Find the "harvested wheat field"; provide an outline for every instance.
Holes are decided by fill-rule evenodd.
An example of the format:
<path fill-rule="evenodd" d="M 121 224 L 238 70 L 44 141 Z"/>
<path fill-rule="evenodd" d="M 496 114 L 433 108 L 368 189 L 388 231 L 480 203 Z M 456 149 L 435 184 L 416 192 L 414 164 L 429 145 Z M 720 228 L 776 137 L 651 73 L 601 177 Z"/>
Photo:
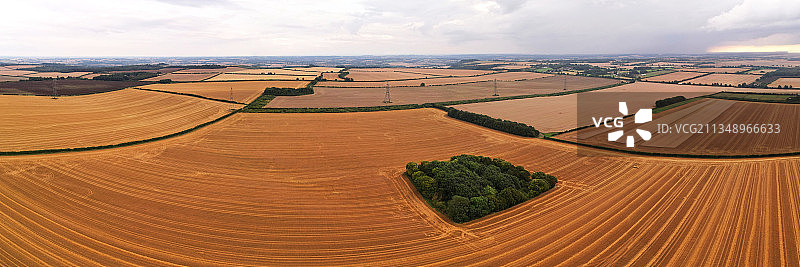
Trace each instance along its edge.
<path fill-rule="evenodd" d="M 224 67 L 226 68 L 206 69 L 188 69 L 180 70 L 172 72 L 172 73 L 181 74 L 191 74 L 210 73 L 218 73 L 233 72 L 238 71 L 245 70 L 245 68 L 237 67 Z"/>
<path fill-rule="evenodd" d="M 233 91 L 233 100 L 242 103 L 248 103 L 252 101 L 262 94 L 266 88 L 270 87 L 287 88 L 301 88 L 306 86 L 310 82 L 306 81 L 239 81 L 237 82 L 211 82 L 189 83 L 161 84 L 154 84 L 138 87 L 140 88 L 189 94 L 193 94 L 220 100 L 230 100 L 231 87 Z"/>
<path fill-rule="evenodd" d="M 598 116 L 618 116 L 618 102 L 625 101 L 630 111 L 634 112 L 641 108 L 651 108 L 657 100 L 680 95 L 689 98 L 715 93 L 725 90 L 732 91 L 731 88 L 704 86 L 695 86 L 638 82 L 634 83 L 602 90 L 554 97 L 545 97 L 467 104 L 452 106 L 458 109 L 487 115 L 492 117 L 524 123 L 533 126 L 543 132 L 558 132 L 592 124 L 591 116 L 582 116 L 581 121 L 578 121 L 579 101 L 581 110 L 589 111 Z"/>
<path fill-rule="evenodd" d="M 739 74 L 716 74 L 711 74 L 697 78 L 682 82 L 682 83 L 701 84 L 712 85 L 710 84 L 728 85 L 735 86 L 744 83 L 748 84 L 756 81 L 761 75 Z"/>
<path fill-rule="evenodd" d="M 800 78 L 778 78 L 777 80 L 769 84 L 769 87 L 774 87 L 781 86 L 783 87 L 790 86 L 793 88 L 800 88 Z"/>
<path fill-rule="evenodd" d="M 749 68 L 733 68 L 728 67 L 724 68 L 689 68 L 679 69 L 682 71 L 700 72 L 711 73 L 737 73 L 750 70 Z"/>
<path fill-rule="evenodd" d="M 28 77 L 24 77 L 8 76 L 0 76 L 0 82 L 6 82 L 15 81 L 26 80 L 27 78 Z"/>
<path fill-rule="evenodd" d="M 325 80 L 331 81 L 342 80 L 338 77 L 339 73 L 322 73 L 322 78 Z"/>
<path fill-rule="evenodd" d="M 110 145 L 152 138 L 178 132 L 218 118 L 228 113 L 232 105 L 193 97 L 129 89 L 82 96 L 72 96 L 53 99 L 49 97 L 31 96 L 0 95 L 0 152 L 88 147 L 93 146 Z"/>
<path fill-rule="evenodd" d="M 236 71 L 230 72 L 226 72 L 232 74 L 264 74 L 283 75 L 306 76 L 315 76 L 313 77 L 319 76 L 321 72 L 314 72 L 297 70 L 287 69 L 278 69 L 272 68 L 270 69 L 247 69 Z"/>
<path fill-rule="evenodd" d="M 574 146 L 537 139 L 520 138 L 451 119 L 439 110 L 425 109 L 386 112 L 334 114 L 238 114 L 219 123 L 181 137 L 133 147 L 80 153 L 3 158 L 0 162 L 0 218 L 5 224 L 0 230 L 1 261 L 8 265 L 328 265 L 364 264 L 385 266 L 412 265 L 654 265 L 800 265 L 800 205 L 799 158 L 748 160 L 697 160 L 620 157 L 597 151 L 593 157 L 578 157 Z M 447 221 L 425 204 L 401 175 L 407 161 L 444 160 L 463 153 L 503 158 L 514 164 L 554 174 L 561 181 L 552 191 L 505 211 L 460 226 Z"/>
<path fill-rule="evenodd" d="M 309 81 L 314 80 L 317 76 L 311 76 L 305 75 L 301 76 L 295 75 L 270 75 L 248 74 L 223 73 L 218 75 L 211 78 L 207 79 L 207 81 L 245 81 L 268 80 L 279 80 L 290 81 L 294 80 L 301 81 Z"/>
<path fill-rule="evenodd" d="M 37 72 L 22 70 L 11 69 L 5 68 L 7 69 L 0 69 L 0 75 L 7 76 L 22 76 L 30 74 L 34 74 Z"/>
<path fill-rule="evenodd" d="M 182 82 L 191 81 L 201 81 L 215 76 L 220 73 L 194 73 L 190 74 L 172 73 L 168 73 L 162 75 L 142 80 L 143 81 L 159 81 L 167 79 L 174 81 Z"/>
<path fill-rule="evenodd" d="M 756 70 L 752 70 L 745 73 L 750 74 L 754 74 L 761 75 L 772 72 L 778 70 L 776 69 L 758 69 Z"/>
<path fill-rule="evenodd" d="M 653 134 L 651 139 L 646 142 L 636 136 L 636 148 L 626 148 L 623 140 L 612 142 L 607 141 L 607 134 L 619 128 L 589 128 L 556 136 L 556 138 L 621 149 L 660 153 L 707 155 L 758 155 L 796 152 L 800 151 L 800 128 L 795 119 L 800 116 L 800 105 L 765 103 L 712 99 L 703 99 L 653 115 L 653 122 L 636 125 L 631 118 L 626 119 L 624 130 L 635 135 L 634 128 L 648 130 Z M 752 125 L 773 124 L 756 130 L 760 131 L 772 129 L 773 133 L 752 132 L 748 133 L 722 133 L 723 129 L 720 125 L 734 125 Z M 703 133 L 683 133 L 674 127 L 684 125 L 709 125 L 701 128 L 694 126 Z M 658 131 L 658 124 L 665 124 L 672 128 L 669 133 Z M 687 126 L 684 131 L 691 130 Z M 725 128 L 732 131 L 731 127 Z"/>
<path fill-rule="evenodd" d="M 385 89 L 379 88 L 335 88 L 315 87 L 313 95 L 293 96 L 279 96 L 270 102 L 267 107 L 285 108 L 292 107 L 347 107 L 393 105 L 402 104 L 417 104 L 448 101 L 487 98 L 494 97 L 494 82 L 478 82 L 473 83 L 454 85 L 415 87 L 398 87 L 389 89 L 392 103 L 383 103 L 385 95 Z M 497 82 L 499 96 L 506 96 L 555 93 L 564 92 L 564 76 L 550 76 L 548 77 L 529 80 L 508 82 L 502 81 Z M 566 76 L 568 81 L 567 91 L 578 90 L 616 84 L 618 80 L 599 78 L 571 76 Z"/>
<path fill-rule="evenodd" d="M 551 76 L 553 74 L 547 74 L 528 72 L 506 72 L 502 73 L 490 74 L 485 75 L 466 77 L 437 77 L 425 79 L 390 81 L 389 84 L 390 87 L 413 87 L 420 86 L 423 82 L 425 86 L 462 84 L 486 81 L 490 81 L 496 79 L 499 81 L 512 81 L 533 79 Z M 349 88 L 382 88 L 386 86 L 386 82 L 380 81 L 345 82 L 343 81 L 324 81 L 317 84 L 318 87 Z"/>
<path fill-rule="evenodd" d="M 658 82 L 677 82 L 686 80 L 694 78 L 699 76 L 704 75 L 704 73 L 690 72 L 674 72 L 666 74 L 652 77 L 650 77 L 642 80 L 645 81 Z"/>
<path fill-rule="evenodd" d="M 294 67 L 292 68 L 288 68 L 286 69 L 294 70 L 310 72 L 331 73 L 339 72 L 345 68 L 331 67 Z"/>

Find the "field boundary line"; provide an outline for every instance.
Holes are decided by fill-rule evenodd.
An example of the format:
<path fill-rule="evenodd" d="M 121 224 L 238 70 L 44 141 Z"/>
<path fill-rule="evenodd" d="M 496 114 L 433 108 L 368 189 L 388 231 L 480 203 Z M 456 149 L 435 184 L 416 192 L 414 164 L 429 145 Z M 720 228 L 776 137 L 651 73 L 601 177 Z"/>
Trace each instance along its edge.
<path fill-rule="evenodd" d="M 184 135 L 195 131 L 225 119 L 235 114 L 239 113 L 242 109 L 237 109 L 216 119 L 194 126 L 194 127 L 177 132 L 157 137 L 140 140 L 125 142 L 116 144 L 73 148 L 49 149 L 21 151 L 0 151 L 0 156 L 9 156 L 32 155 L 52 154 L 72 152 L 76 152 L 100 150 L 108 149 L 131 146 L 153 142 L 167 139 Z"/>
<path fill-rule="evenodd" d="M 163 93 L 178 95 L 194 97 L 209 100 L 227 103 L 232 104 L 237 104 L 246 105 L 246 103 L 239 102 L 235 101 L 220 99 L 212 98 L 204 96 L 193 94 L 187 93 L 183 93 L 168 91 L 154 89 L 138 88 L 131 88 L 133 89 L 147 91 Z"/>

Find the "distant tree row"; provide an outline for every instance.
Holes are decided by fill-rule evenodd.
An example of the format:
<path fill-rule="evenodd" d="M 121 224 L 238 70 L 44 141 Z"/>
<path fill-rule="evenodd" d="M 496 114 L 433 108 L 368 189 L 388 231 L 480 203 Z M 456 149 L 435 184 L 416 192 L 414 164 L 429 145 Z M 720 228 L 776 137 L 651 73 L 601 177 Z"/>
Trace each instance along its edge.
<path fill-rule="evenodd" d="M 423 161 L 419 164 L 413 162 L 407 163 L 405 174 L 418 191 L 433 207 L 449 216 L 453 221 L 461 223 L 477 219 L 492 213 L 504 210 L 535 197 L 554 187 L 558 181 L 554 176 L 539 172 L 531 173 L 521 166 L 516 166 L 502 159 L 470 155 L 460 155 L 451 157 L 450 161 Z"/>
<path fill-rule="evenodd" d="M 526 137 L 539 137 L 540 132 L 533 127 L 522 123 L 494 118 L 486 115 L 464 111 L 449 107 L 443 107 L 443 109 L 448 112 L 448 116 L 453 118 L 472 123 L 488 128 Z"/>
<path fill-rule="evenodd" d="M 93 80 L 116 81 L 137 81 L 150 78 L 155 77 L 159 75 L 158 73 L 146 72 L 128 72 L 124 73 L 115 73 L 100 75 L 92 78 Z"/>
<path fill-rule="evenodd" d="M 655 103 L 656 108 L 666 107 L 667 106 L 677 103 L 685 101 L 687 99 L 683 96 L 677 96 L 668 98 L 664 99 L 658 100 Z"/>

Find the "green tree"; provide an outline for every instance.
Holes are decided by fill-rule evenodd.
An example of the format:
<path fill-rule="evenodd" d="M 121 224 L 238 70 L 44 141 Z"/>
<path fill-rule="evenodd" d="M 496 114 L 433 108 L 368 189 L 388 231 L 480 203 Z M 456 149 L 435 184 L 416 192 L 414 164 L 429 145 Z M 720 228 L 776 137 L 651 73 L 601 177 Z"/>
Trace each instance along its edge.
<path fill-rule="evenodd" d="M 532 179 L 528 185 L 528 198 L 533 198 L 550 189 L 550 186 L 547 181 L 546 181 L 542 179 Z"/>
<path fill-rule="evenodd" d="M 447 202 L 446 212 L 450 218 L 454 221 L 459 223 L 469 221 L 470 219 L 469 215 L 470 209 L 470 200 L 464 197 L 458 195 L 454 195 L 451 200 Z"/>
<path fill-rule="evenodd" d="M 492 207 L 490 205 L 488 198 L 485 196 L 474 197 L 470 198 L 470 219 L 480 218 L 487 215 L 493 211 Z"/>
<path fill-rule="evenodd" d="M 436 193 L 437 189 L 436 181 L 431 177 L 423 174 L 414 179 L 413 183 L 417 188 L 420 193 L 423 197 L 431 199 L 434 195 Z"/>

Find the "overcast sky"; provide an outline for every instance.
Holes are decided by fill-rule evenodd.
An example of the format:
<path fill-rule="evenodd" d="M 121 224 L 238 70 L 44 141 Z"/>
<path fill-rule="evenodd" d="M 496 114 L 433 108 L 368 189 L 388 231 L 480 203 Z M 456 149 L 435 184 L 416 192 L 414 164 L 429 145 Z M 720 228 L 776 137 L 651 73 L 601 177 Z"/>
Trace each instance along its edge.
<path fill-rule="evenodd" d="M 129 1 L 49 1 L 31 0 L 19 1 L 3 0 L 0 18 L 0 56 L 261 56 L 308 55 L 480 54 L 493 53 L 548 54 L 629 53 L 700 53 L 709 51 L 774 50 L 793 50 L 800 53 L 800 1 L 796 0 L 543 0 L 535 1 L 513 0 L 479 1 L 475 0 L 429 1 L 389 0 L 367 1 L 347 0 L 327 1 L 151 0 Z"/>

